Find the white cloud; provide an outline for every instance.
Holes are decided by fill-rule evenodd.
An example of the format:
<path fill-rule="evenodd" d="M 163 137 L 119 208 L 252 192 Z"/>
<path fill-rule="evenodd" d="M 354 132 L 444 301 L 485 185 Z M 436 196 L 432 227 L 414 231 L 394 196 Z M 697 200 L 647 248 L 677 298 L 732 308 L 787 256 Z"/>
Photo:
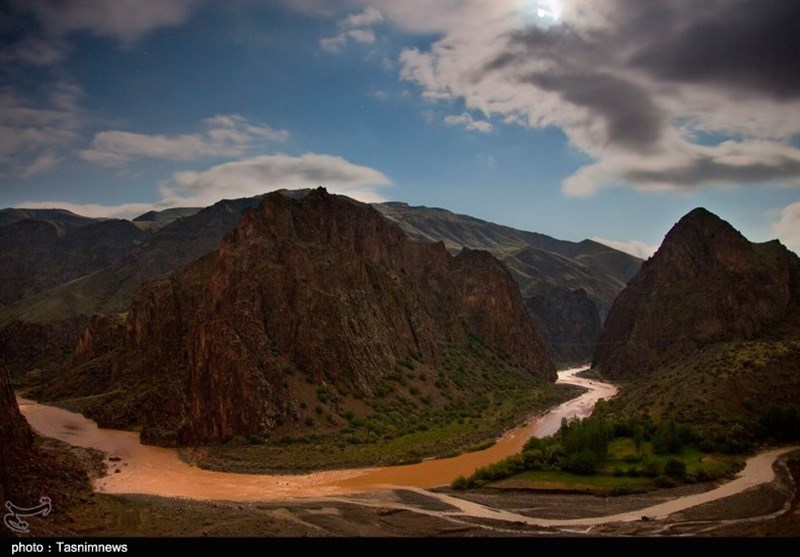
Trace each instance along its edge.
<path fill-rule="evenodd" d="M 347 42 L 347 37 L 345 33 L 332 37 L 328 37 L 320 39 L 320 45 L 323 50 L 334 53 L 340 52 L 343 49 Z"/>
<path fill-rule="evenodd" d="M 37 155 L 31 162 L 21 169 L 20 174 L 21 177 L 26 178 L 43 172 L 55 166 L 60 161 L 60 157 L 54 152 L 46 151 Z"/>
<path fill-rule="evenodd" d="M 187 171 L 175 173 L 170 181 L 162 185 L 162 194 L 165 199 L 178 198 L 183 202 L 188 199 L 195 203 L 200 202 L 206 204 L 222 198 L 250 196 L 281 188 L 293 189 L 323 186 L 333 192 L 351 196 L 359 200 L 372 202 L 381 199 L 375 189 L 392 183 L 382 172 L 372 168 L 355 164 L 336 156 L 308 153 L 300 156 L 291 156 L 282 154 L 258 156 L 243 160 L 221 164 L 202 172 Z"/>
<path fill-rule="evenodd" d="M 53 64 L 62 60 L 68 51 L 68 47 L 63 42 L 56 39 L 49 39 L 33 37 L 27 37 L 10 46 L 0 53 L 0 62 L 11 63 L 18 62 L 40 66 L 45 66 Z"/>
<path fill-rule="evenodd" d="M 85 205 L 55 201 L 18 203 L 17 207 L 42 208 L 62 207 L 79 214 L 94 217 L 132 218 L 150 210 L 161 210 L 174 207 L 206 206 L 223 199 L 255 196 L 279 189 L 291 189 L 325 187 L 329 192 L 348 196 L 364 202 L 380 202 L 386 200 L 377 192 L 381 188 L 392 184 L 391 180 L 378 170 L 353 163 L 341 157 L 321 154 L 308 153 L 300 156 L 279 155 L 266 155 L 217 165 L 201 172 L 187 171 L 174 173 L 170 181 L 163 183 L 160 188 L 161 199 L 153 203 L 138 203 L 109 206 L 94 204 Z"/>
<path fill-rule="evenodd" d="M 472 116 L 468 113 L 463 113 L 459 115 L 452 115 L 444 117 L 444 122 L 448 125 L 457 126 L 455 125 L 463 126 L 468 130 L 478 131 L 484 133 L 492 132 L 493 127 L 490 122 L 483 120 L 474 120 Z"/>
<path fill-rule="evenodd" d="M 636 240 L 626 242 L 618 241 L 597 237 L 592 237 L 591 240 L 629 254 L 642 259 L 646 259 L 653 255 L 657 250 L 659 246 L 652 246 L 648 245 L 643 242 Z"/>
<path fill-rule="evenodd" d="M 129 43 L 158 28 L 181 24 L 187 19 L 197 2 L 193 0 L 148 0 L 144 3 L 140 0 L 16 0 L 19 8 L 31 11 L 36 15 L 46 30 L 53 35 L 62 35 L 78 31 L 83 31 Z"/>
<path fill-rule="evenodd" d="M 371 26 L 384 20 L 382 13 L 378 9 L 373 6 L 367 6 L 361 13 L 353 14 L 344 19 L 342 23 L 343 26 L 353 28 Z"/>
<path fill-rule="evenodd" d="M 686 189 L 718 184 L 798 184 L 800 150 L 789 142 L 800 132 L 800 80 L 788 60 L 796 60 L 791 24 L 800 13 L 792 3 L 702 3 L 702 10 L 693 3 L 664 2 L 656 17 L 648 4 L 609 0 L 605 2 L 563 2 L 560 24 L 545 24 L 525 2 L 424 2 L 379 4 L 386 19 L 407 30 L 441 34 L 429 49 L 408 48 L 399 55 L 401 79 L 417 85 L 423 98 L 441 102 L 460 101 L 467 109 L 510 123 L 536 128 L 560 127 L 574 147 L 595 159 L 561 184 L 566 195 L 590 195 L 606 185 L 625 185 L 648 190 Z M 754 32 L 760 29 L 776 37 L 768 46 Z M 451 123 L 469 124 L 463 116 L 448 117 Z M 712 56 L 709 52 L 737 52 L 737 56 Z M 697 137 L 716 137 L 716 144 L 702 143 Z M 751 54 L 767 47 L 770 57 Z"/>
<path fill-rule="evenodd" d="M 356 42 L 363 44 L 370 44 L 374 43 L 376 39 L 373 31 L 366 29 L 354 29 L 347 32 L 347 36 Z"/>
<path fill-rule="evenodd" d="M 169 181 L 162 183 L 160 187 L 161 199 L 152 203 L 128 203 L 121 205 L 80 204 L 58 201 L 19 202 L 16 207 L 43 208 L 60 207 L 88 217 L 102 217 L 131 219 L 152 210 L 161 210 L 176 207 L 205 207 L 223 199 L 231 199 L 260 195 L 274 190 L 325 187 L 329 192 L 348 196 L 366 203 L 387 201 L 376 190 L 391 185 L 392 181 L 381 172 L 367 166 L 358 165 L 340 157 L 309 153 L 296 157 L 285 155 L 265 155 L 217 165 L 200 172 L 176 172 Z"/>
<path fill-rule="evenodd" d="M 787 248 L 800 254 L 800 201 L 791 204 L 783 208 L 780 213 L 780 217 L 778 221 L 772 225 L 772 231 L 777 237 Z"/>
<path fill-rule="evenodd" d="M 336 53 L 342 51 L 349 41 L 361 44 L 372 44 L 377 40 L 374 32 L 370 27 L 383 21 L 383 16 L 380 10 L 373 6 L 368 6 L 361 12 L 349 15 L 337 23 L 341 30 L 337 35 L 320 39 L 319 43 L 321 48 L 329 52 Z"/>
<path fill-rule="evenodd" d="M 42 103 L 21 96 L 11 87 L 0 88 L 0 175 L 28 177 L 53 167 L 67 149 L 79 139 L 78 131 L 82 124 L 81 112 L 77 107 L 77 99 L 81 93 L 80 88 L 71 83 L 58 81 L 49 85 L 45 93 L 48 102 Z"/>
<path fill-rule="evenodd" d="M 284 142 L 288 137 L 288 132 L 284 130 L 275 130 L 267 126 L 251 122 L 239 115 L 219 115 L 203 120 L 207 131 L 200 133 L 170 136 L 143 134 L 120 131 L 107 131 L 97 133 L 92 142 L 91 148 L 80 152 L 80 156 L 86 160 L 103 165 L 119 165 L 138 158 L 156 158 L 174 160 L 194 160 L 206 157 L 238 157 L 265 142 Z"/>

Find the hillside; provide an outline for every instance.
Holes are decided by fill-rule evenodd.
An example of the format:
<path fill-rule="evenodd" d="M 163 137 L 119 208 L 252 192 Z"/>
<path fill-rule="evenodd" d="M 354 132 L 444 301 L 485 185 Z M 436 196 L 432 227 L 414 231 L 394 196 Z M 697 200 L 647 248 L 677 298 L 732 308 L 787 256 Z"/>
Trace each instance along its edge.
<path fill-rule="evenodd" d="M 0 226 L 0 307 L 39 293 L 57 285 L 66 283 L 119 262 L 133 249 L 144 241 L 148 234 L 129 221 L 114 219 L 101 220 L 87 219 L 69 213 L 63 214 L 57 211 L 12 210 L 14 216 L 27 216 L 17 220 L 3 219 L 7 224 Z"/>
<path fill-rule="evenodd" d="M 399 224 L 412 239 L 431 242 L 442 241 L 451 253 L 458 253 L 462 248 L 483 249 L 492 253 L 508 267 L 520 288 L 529 310 L 538 323 L 554 359 L 562 365 L 582 363 L 590 359 L 600 331 L 600 326 L 616 296 L 637 271 L 641 263 L 640 259 L 593 241 L 568 242 L 537 233 L 519 230 L 437 208 L 414 207 L 404 203 L 392 202 L 373 205 L 389 219 Z M 565 296 L 564 288 L 574 294 Z"/>
<path fill-rule="evenodd" d="M 667 234 L 658 252 L 646 262 L 613 304 L 595 353 L 592 367 L 605 377 L 624 382 L 625 387 L 611 404 L 619 412 L 656 418 L 669 414 L 687 422 L 717 426 L 742 419 L 753 420 L 772 405 L 800 407 L 800 258 L 777 241 L 758 244 L 750 242 L 728 223 L 700 207 L 685 215 Z"/>
<path fill-rule="evenodd" d="M 146 283 L 129 310 L 124 325 L 101 319 L 92 320 L 68 370 L 40 394 L 48 395 L 123 393 L 99 398 L 86 410 L 102 424 L 121 426 L 141 425 L 144 441 L 160 444 L 216 443 L 237 436 L 268 435 L 279 428 L 304 429 L 307 415 L 297 400 L 307 391 L 315 389 L 320 402 L 331 403 L 330 426 L 337 430 L 348 422 L 347 414 L 365 406 L 363 401 L 387 396 L 385 380 L 402 367 L 428 369 L 439 386 L 412 390 L 413 406 L 444 404 L 442 390 L 461 374 L 484 373 L 484 385 L 479 392 L 464 391 L 466 401 L 479 396 L 488 402 L 499 394 L 491 389 L 497 380 L 514 382 L 516 391 L 555 381 L 555 369 L 507 269 L 487 252 L 466 250 L 454 258 L 439 244 L 414 242 L 371 207 L 318 189 L 298 201 L 277 193 L 267 195 L 256 209 L 246 209 L 238 224 L 217 249 L 167 277 Z M 445 361 L 466 349 L 469 356 L 448 373 L 444 371 Z"/>

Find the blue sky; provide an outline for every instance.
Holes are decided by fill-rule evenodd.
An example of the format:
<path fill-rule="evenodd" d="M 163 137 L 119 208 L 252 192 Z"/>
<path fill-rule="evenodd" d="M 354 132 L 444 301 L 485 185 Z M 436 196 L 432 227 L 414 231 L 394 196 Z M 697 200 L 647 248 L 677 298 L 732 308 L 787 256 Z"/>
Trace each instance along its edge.
<path fill-rule="evenodd" d="M 780 0 L 512 1 L 404 0 L 400 1 L 2 0 L 0 10 L 0 207 L 63 207 L 88 216 L 132 217 L 154 208 L 207 205 L 224 198 L 250 196 L 276 189 L 320 186 L 366 201 L 393 200 L 438 207 L 566 240 L 597 239 L 644 257 L 653 252 L 671 226 L 693 207 L 703 206 L 725 219 L 754 242 L 776 238 L 800 253 L 800 36 L 798 3 Z"/>

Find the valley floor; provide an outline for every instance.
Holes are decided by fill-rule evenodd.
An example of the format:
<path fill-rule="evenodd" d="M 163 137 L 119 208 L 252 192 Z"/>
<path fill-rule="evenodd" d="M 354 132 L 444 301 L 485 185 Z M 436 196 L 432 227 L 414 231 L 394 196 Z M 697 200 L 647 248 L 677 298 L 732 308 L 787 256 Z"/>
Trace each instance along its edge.
<path fill-rule="evenodd" d="M 657 520 L 645 519 L 588 526 L 550 527 L 530 525 L 508 519 L 507 513 L 540 518 L 569 519 L 615 514 L 643 509 L 679 497 L 713 489 L 716 484 L 700 484 L 642 494 L 613 497 L 490 489 L 454 492 L 448 489 L 426 491 L 412 488 L 347 496 L 258 503 L 210 502 L 140 495 L 112 495 L 95 493 L 75 483 L 71 499 L 77 502 L 66 509 L 56 508 L 50 516 L 31 518 L 31 537 L 93 537 L 139 536 L 152 537 L 257 537 L 261 538 L 350 537 L 606 537 L 700 536 L 705 537 L 800 537 L 800 512 L 797 489 L 800 478 L 800 451 L 794 451 L 775 463 L 776 478 L 773 482 Z"/>

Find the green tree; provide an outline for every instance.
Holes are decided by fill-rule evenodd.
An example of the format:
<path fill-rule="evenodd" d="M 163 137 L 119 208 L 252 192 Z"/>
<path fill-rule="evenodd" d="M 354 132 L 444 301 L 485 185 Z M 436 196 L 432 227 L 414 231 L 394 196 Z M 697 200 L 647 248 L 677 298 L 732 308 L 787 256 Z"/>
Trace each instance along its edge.
<path fill-rule="evenodd" d="M 671 416 L 663 417 L 656 430 L 653 439 L 653 449 L 656 454 L 676 454 L 680 452 L 682 444 L 678 426 Z"/>
<path fill-rule="evenodd" d="M 638 422 L 633 425 L 632 432 L 633 441 L 636 451 L 637 457 L 641 457 L 641 451 L 644 441 L 644 428 Z"/>
<path fill-rule="evenodd" d="M 686 465 L 684 461 L 680 459 L 673 457 L 669 457 L 666 461 L 664 465 L 664 474 L 670 477 L 680 479 L 684 478 L 686 475 Z"/>

